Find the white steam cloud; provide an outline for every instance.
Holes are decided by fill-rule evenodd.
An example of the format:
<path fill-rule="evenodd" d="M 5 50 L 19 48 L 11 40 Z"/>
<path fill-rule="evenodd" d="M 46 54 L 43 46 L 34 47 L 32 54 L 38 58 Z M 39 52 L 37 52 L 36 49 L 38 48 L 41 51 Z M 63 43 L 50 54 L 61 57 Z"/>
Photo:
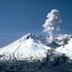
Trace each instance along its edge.
<path fill-rule="evenodd" d="M 47 32 L 48 34 L 48 42 L 52 43 L 51 42 L 53 41 L 55 32 L 58 31 L 59 31 L 60 28 L 59 25 L 62 21 L 61 17 L 58 10 L 56 9 L 52 9 L 51 12 L 48 13 L 47 18 L 44 24 L 43 25 L 44 29 L 43 32 Z"/>

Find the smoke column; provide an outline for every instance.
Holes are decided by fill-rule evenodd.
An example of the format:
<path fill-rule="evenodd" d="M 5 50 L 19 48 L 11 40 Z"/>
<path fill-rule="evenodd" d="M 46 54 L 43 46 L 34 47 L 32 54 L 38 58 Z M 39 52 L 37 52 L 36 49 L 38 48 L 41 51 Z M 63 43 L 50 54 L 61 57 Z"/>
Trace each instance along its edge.
<path fill-rule="evenodd" d="M 51 12 L 48 13 L 47 18 L 44 24 L 43 23 L 43 28 L 44 28 L 43 32 L 47 32 L 48 33 L 48 37 L 47 38 L 49 39 L 47 39 L 50 44 L 54 39 L 55 32 L 60 30 L 60 23 L 62 23 L 62 21 L 59 11 L 56 9 L 52 9 Z"/>

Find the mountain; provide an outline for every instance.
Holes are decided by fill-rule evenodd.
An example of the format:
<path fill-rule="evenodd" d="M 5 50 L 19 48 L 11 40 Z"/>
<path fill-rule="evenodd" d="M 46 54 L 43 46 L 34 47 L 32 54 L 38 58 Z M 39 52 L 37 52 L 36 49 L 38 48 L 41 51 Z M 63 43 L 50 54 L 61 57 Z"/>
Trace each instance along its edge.
<path fill-rule="evenodd" d="M 31 60 L 29 61 L 34 60 L 42 60 L 42 59 L 47 57 L 47 55 L 49 52 L 49 51 L 53 50 L 54 54 L 56 55 L 56 54 L 60 55 L 64 54 L 68 57 L 72 58 L 72 47 L 71 49 L 72 45 L 72 36 L 70 35 L 65 34 L 67 35 L 60 35 L 56 36 L 52 43 L 48 43 L 47 45 L 47 42 L 45 38 L 46 37 L 40 36 L 42 35 L 38 36 L 37 34 L 37 36 L 33 34 L 29 33 L 25 35 L 19 39 L 12 43 L 2 48 L 0 48 L 0 60 L 14 60 L 12 59 L 21 60 Z"/>
<path fill-rule="evenodd" d="M 2 48 L 0 48 L 0 60 L 5 60 L 3 59 L 7 60 L 12 59 L 23 60 L 28 59 L 26 60 L 33 59 L 31 60 L 36 59 L 40 59 L 46 57 L 46 55 L 48 52 L 48 50 L 54 49 L 52 50 L 56 51 L 56 53 L 64 54 L 71 58 L 72 58 L 72 52 L 71 54 L 72 50 L 72 47 L 71 49 L 72 45 L 72 35 L 67 35 L 69 34 L 55 36 L 55 38 L 52 43 L 48 43 L 47 45 L 47 42 L 45 38 L 46 37 L 40 36 L 42 35 L 38 36 L 37 34 L 37 36 L 33 34 L 29 33 L 25 35 L 19 39 L 12 43 Z"/>
<path fill-rule="evenodd" d="M 28 60 L 32 60 L 37 59 L 38 60 L 39 59 L 40 60 L 45 57 L 46 57 L 47 50 L 51 48 L 47 46 L 42 43 L 38 38 L 38 37 L 32 34 L 29 33 L 27 34 L 21 38 L 14 42 L 2 48 L 0 48 L 0 60 L 9 60 L 13 59 L 20 60 L 26 60 L 24 59 Z"/>
<path fill-rule="evenodd" d="M 48 43 L 46 39 L 46 37 L 40 35 L 36 35 L 29 33 L 25 35 L 12 43 L 11 43 L 8 45 L 4 47 L 0 48 L 0 71 L 3 72 L 72 72 L 72 35 L 64 34 L 66 35 L 59 35 L 55 36 L 55 37 L 52 43 Z"/>

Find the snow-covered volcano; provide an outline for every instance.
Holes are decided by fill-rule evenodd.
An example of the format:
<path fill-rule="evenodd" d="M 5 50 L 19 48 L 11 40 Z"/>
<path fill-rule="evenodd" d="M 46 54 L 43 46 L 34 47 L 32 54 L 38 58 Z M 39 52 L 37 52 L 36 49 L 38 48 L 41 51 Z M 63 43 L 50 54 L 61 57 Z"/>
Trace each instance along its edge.
<path fill-rule="evenodd" d="M 14 42 L 2 48 L 0 48 L 0 59 L 3 60 L 17 59 L 18 60 L 26 60 L 24 59 L 28 60 L 32 60 L 37 59 L 41 60 L 42 58 L 46 57 L 47 50 L 51 48 L 47 46 L 42 43 L 38 38 L 38 37 L 32 34 L 29 33 L 27 34 L 21 38 Z"/>
<path fill-rule="evenodd" d="M 45 43 L 46 41 L 45 37 L 44 40 L 42 36 L 37 36 L 29 33 L 25 35 L 19 39 L 12 43 L 2 48 L 0 48 L 0 60 L 14 60 L 12 59 L 21 60 L 31 60 L 29 61 L 34 60 L 41 60 L 47 57 L 47 54 L 51 52 L 48 51 L 53 50 L 55 55 L 59 55 L 58 54 L 60 55 L 65 54 L 67 57 L 72 58 L 72 39 L 71 35 L 62 35 L 56 36 L 55 40 L 53 40 L 55 41 L 49 44 Z"/>

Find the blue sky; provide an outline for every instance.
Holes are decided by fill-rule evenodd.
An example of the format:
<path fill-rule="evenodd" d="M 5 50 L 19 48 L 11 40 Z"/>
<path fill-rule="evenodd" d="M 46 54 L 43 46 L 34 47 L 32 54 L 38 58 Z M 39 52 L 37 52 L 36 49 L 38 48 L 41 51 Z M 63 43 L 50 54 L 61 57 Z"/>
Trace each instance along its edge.
<path fill-rule="evenodd" d="M 42 29 L 42 25 L 45 21 L 47 13 L 54 8 L 58 9 L 60 12 L 61 16 L 63 20 L 63 23 L 61 25 L 61 31 L 59 32 L 64 33 L 72 33 L 72 0 L 0 0 L 0 45 L 2 46 L 20 37 L 24 34 L 29 32 L 34 33 L 38 33 L 38 34 L 42 33 L 43 27 Z"/>

